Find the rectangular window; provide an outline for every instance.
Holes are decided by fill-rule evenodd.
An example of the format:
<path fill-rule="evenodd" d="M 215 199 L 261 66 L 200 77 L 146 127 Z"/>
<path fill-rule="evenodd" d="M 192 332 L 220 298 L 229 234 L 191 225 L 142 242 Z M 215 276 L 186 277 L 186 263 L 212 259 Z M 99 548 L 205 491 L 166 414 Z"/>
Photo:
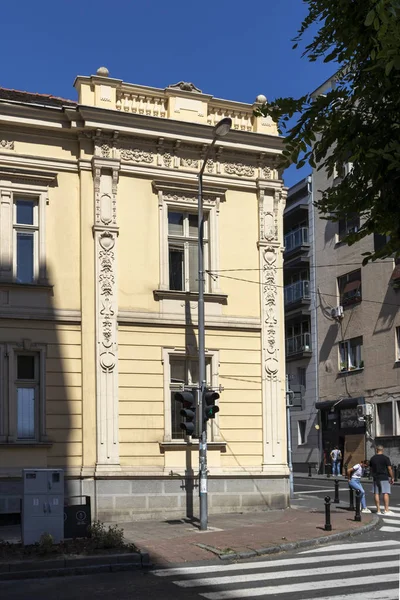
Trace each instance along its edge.
<path fill-rule="evenodd" d="M 299 420 L 298 423 L 298 445 L 302 445 L 306 443 L 306 421 L 304 420 Z"/>
<path fill-rule="evenodd" d="M 350 273 L 340 276 L 337 280 L 340 299 L 340 306 L 347 307 L 360 302 L 362 299 L 361 274 L 361 270 L 357 270 Z"/>
<path fill-rule="evenodd" d="M 339 343 L 340 365 L 340 371 L 344 372 L 364 368 L 364 363 L 362 357 L 362 346 L 363 344 L 362 337 L 359 337 L 348 340 Z"/>
<path fill-rule="evenodd" d="M 348 235 L 352 233 L 356 233 L 360 228 L 360 217 L 357 215 L 350 215 L 338 221 L 338 232 L 339 242 L 343 239 Z"/>
<path fill-rule="evenodd" d="M 393 406 L 392 402 L 386 402 L 384 403 L 379 403 L 376 405 L 377 411 L 377 436 L 393 436 Z"/>
<path fill-rule="evenodd" d="M 38 277 L 38 246 L 39 242 L 38 238 L 39 234 L 38 215 L 38 199 L 23 198 L 14 195 L 14 219 L 13 223 L 14 235 L 14 253 L 13 270 L 15 280 L 20 283 L 34 283 Z"/>
<path fill-rule="evenodd" d="M 198 227 L 197 214 L 193 214 L 185 212 L 181 212 L 171 209 L 168 212 L 168 246 L 169 268 L 169 290 L 198 292 Z M 204 214 L 204 269 L 209 270 L 209 246 L 208 223 L 208 215 Z M 209 287 L 208 281 L 210 276 L 206 275 L 206 292 Z"/>
<path fill-rule="evenodd" d="M 16 431 L 18 440 L 34 440 L 37 436 L 37 426 L 39 406 L 39 356 L 36 354 L 16 354 L 16 377 L 15 381 L 16 401 Z"/>
<path fill-rule="evenodd" d="M 400 326 L 396 327 L 396 355 L 395 359 L 396 361 L 400 361 Z"/>
<path fill-rule="evenodd" d="M 302 367 L 298 367 L 297 370 L 297 372 L 298 384 L 306 388 L 306 368 Z"/>
<path fill-rule="evenodd" d="M 197 357 L 190 358 L 183 356 L 170 356 L 170 383 L 171 403 L 172 439 L 182 439 L 186 436 L 180 426 L 182 419 L 180 412 L 182 405 L 174 399 L 174 394 L 182 389 L 182 384 L 186 386 L 198 386 L 198 361 Z M 211 385 L 212 378 L 211 367 L 211 358 L 206 358 L 206 380 L 208 385 Z"/>

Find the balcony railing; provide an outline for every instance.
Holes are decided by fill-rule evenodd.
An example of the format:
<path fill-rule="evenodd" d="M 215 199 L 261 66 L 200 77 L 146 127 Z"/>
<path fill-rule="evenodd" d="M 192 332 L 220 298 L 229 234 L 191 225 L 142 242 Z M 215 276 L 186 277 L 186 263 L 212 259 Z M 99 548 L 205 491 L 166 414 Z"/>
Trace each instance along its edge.
<path fill-rule="evenodd" d="M 310 333 L 305 333 L 290 338 L 286 338 L 285 343 L 286 341 L 286 356 L 288 356 L 304 352 L 311 352 L 311 337 Z"/>
<path fill-rule="evenodd" d="M 308 227 L 302 227 L 287 233 L 284 237 L 285 251 L 288 252 L 304 245 L 309 245 L 309 231 Z"/>
<path fill-rule="evenodd" d="M 284 287 L 284 300 L 285 306 L 301 301 L 306 300 L 310 300 L 310 282 L 306 280 L 302 280 L 289 285 Z"/>

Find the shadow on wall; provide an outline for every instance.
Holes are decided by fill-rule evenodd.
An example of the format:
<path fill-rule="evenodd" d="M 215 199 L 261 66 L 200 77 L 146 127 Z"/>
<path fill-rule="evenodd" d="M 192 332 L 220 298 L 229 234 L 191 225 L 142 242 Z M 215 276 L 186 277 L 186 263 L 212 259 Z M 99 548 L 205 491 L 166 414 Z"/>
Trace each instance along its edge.
<path fill-rule="evenodd" d="M 398 314 L 400 306 L 400 290 L 395 291 L 388 280 L 388 285 L 375 326 L 374 333 L 381 333 L 392 329 L 395 319 Z"/>
<path fill-rule="evenodd" d="M 42 280 L 39 285 L 19 283 L 11 280 L 0 284 L 0 345 L 5 351 L 2 355 L 4 373 L 2 395 L 6 402 L 1 407 L 0 431 L 3 441 L 0 456 L 0 514 L 13 516 L 20 514 L 20 501 L 22 497 L 22 468 L 66 468 L 73 464 L 79 467 L 82 450 L 81 352 L 80 337 L 80 318 L 78 310 L 61 312 L 59 306 L 54 306 L 53 278 L 49 269 L 40 264 L 40 272 L 47 274 L 47 281 Z M 66 496 L 80 492 L 78 487 L 66 478 L 65 491 Z M 8 394 L 4 393 L 8 385 Z M 6 270 L 3 262 L 2 271 Z"/>

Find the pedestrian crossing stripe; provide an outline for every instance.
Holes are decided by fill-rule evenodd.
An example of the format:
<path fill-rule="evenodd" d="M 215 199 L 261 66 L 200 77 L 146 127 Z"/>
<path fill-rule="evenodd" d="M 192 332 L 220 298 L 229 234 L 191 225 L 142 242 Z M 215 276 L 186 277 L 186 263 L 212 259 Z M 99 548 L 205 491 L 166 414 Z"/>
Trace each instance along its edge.
<path fill-rule="evenodd" d="M 360 587 L 359 596 L 367 599 L 368 597 L 361 586 L 388 583 L 398 583 L 398 572 L 394 573 L 386 573 L 382 575 L 362 577 L 355 577 L 343 579 L 333 579 L 321 581 L 310 581 L 303 583 L 293 583 L 276 586 L 271 586 L 215 592 L 201 593 L 200 595 L 208 600 L 228 600 L 248 598 L 252 597 L 274 595 L 301 592 L 305 591 L 310 592 L 328 588 Z"/>
<path fill-rule="evenodd" d="M 209 586 L 214 587 L 220 585 L 238 584 L 277 580 L 306 577 L 310 576 L 315 577 L 327 574 L 327 567 L 321 567 L 297 570 L 289 571 L 285 570 L 276 572 L 253 573 L 235 576 L 220 577 L 174 581 L 173 583 L 181 587 L 202 587 Z M 376 563 L 376 551 L 374 554 L 374 562 L 358 564 L 356 568 L 358 573 L 362 571 L 366 571 L 381 570 L 381 564 L 384 564 L 385 569 L 398 568 L 399 564 L 398 559 L 381 563 Z M 353 561 L 351 564 L 336 566 L 329 566 L 329 575 L 343 573 L 354 573 L 355 569 Z M 272 562 L 269 567 L 277 567 Z"/>
<path fill-rule="evenodd" d="M 369 591 L 367 596 L 363 594 L 363 600 L 398 600 L 399 596 L 399 593 L 397 589 L 378 591 Z M 337 595 L 331 596 L 318 597 L 318 600 L 360 600 L 360 593 L 358 592 L 354 594 Z"/>
<path fill-rule="evenodd" d="M 393 546 L 400 545 L 400 541 L 394 540 L 384 540 L 377 542 L 367 542 L 353 543 L 349 542 L 341 544 L 331 545 L 321 547 L 301 552 L 301 555 L 307 554 L 318 553 L 327 553 L 332 551 L 343 550 L 361 549 L 366 548 L 370 549 L 376 546 L 380 548 L 387 546 Z"/>
<path fill-rule="evenodd" d="M 380 532 L 381 531 L 392 533 L 399 533 L 400 529 L 399 527 L 384 526 L 380 528 Z M 400 595 L 399 596 L 400 598 Z"/>
<path fill-rule="evenodd" d="M 167 576 L 198 575 L 205 573 L 223 573 L 248 570 L 256 570 L 268 568 L 285 567 L 292 565 L 310 564 L 310 557 L 295 556 L 291 558 L 283 559 L 258 561 L 249 563 L 220 565 L 212 565 L 192 567 L 173 568 L 153 571 L 154 575 L 163 577 Z M 379 557 L 400 555 L 400 542 L 394 540 L 390 541 L 384 540 L 377 542 L 371 542 L 359 544 L 346 544 L 313 550 L 306 553 L 322 551 L 328 552 L 339 550 L 351 550 L 355 546 L 369 549 L 369 552 L 352 552 L 345 554 L 334 554 L 320 558 L 325 562 L 331 561 L 335 562 L 365 558 L 377 558 L 377 550 L 373 548 L 379 548 Z M 390 546 L 390 549 L 382 550 L 384 546 Z"/>

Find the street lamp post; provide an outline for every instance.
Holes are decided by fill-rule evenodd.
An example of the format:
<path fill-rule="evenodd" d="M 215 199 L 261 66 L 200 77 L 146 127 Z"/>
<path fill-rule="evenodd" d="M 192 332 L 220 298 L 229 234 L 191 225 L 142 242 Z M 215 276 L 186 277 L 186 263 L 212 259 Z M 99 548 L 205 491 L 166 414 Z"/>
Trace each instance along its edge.
<path fill-rule="evenodd" d="M 232 120 L 229 118 L 223 118 L 214 128 L 212 141 L 205 154 L 202 166 L 198 175 L 198 375 L 199 379 L 198 394 L 199 452 L 199 488 L 200 510 L 200 530 L 207 530 L 208 520 L 207 475 L 207 424 L 204 420 L 203 401 L 206 384 L 205 336 L 205 320 L 204 297 L 205 280 L 204 263 L 204 225 L 203 202 L 203 177 L 204 171 L 210 152 L 218 138 L 227 135 L 232 125 Z"/>

